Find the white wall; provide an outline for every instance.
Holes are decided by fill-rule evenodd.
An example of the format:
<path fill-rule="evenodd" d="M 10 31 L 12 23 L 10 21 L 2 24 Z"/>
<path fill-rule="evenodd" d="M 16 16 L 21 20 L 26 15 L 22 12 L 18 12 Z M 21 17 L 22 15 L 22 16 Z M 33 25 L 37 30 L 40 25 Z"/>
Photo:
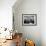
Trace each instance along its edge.
<path fill-rule="evenodd" d="M 46 46 L 46 0 L 42 0 L 41 3 L 41 34 L 42 42 L 42 46 Z"/>
<path fill-rule="evenodd" d="M 6 27 L 10 29 L 12 28 L 12 8 L 13 4 L 17 1 L 15 0 L 0 0 L 0 27 Z"/>
<path fill-rule="evenodd" d="M 41 7 L 40 0 L 22 0 L 22 2 L 18 4 L 19 3 L 15 3 L 14 7 L 13 5 L 13 10 L 15 22 L 14 21 L 15 26 L 15 30 L 18 30 L 18 32 L 22 32 L 25 39 L 27 37 L 29 39 L 31 39 L 35 41 L 36 46 L 41 46 L 41 30 L 40 26 L 41 28 L 40 24 L 40 20 L 41 16 L 40 14 L 41 10 L 40 12 L 41 8 L 39 7 Z M 22 14 L 37 14 L 37 26 L 22 26 Z M 18 2 L 19 2 L 19 1 L 18 0 Z"/>

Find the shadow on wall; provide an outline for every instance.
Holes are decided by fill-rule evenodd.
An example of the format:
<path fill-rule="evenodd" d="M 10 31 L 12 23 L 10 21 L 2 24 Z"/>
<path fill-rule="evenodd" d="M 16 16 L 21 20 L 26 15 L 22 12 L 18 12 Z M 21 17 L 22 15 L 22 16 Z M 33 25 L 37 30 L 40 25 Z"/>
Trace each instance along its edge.
<path fill-rule="evenodd" d="M 17 0 L 16 3 L 11 7 L 14 9 L 18 8 L 21 4 L 22 2 L 23 4 L 23 0 Z"/>

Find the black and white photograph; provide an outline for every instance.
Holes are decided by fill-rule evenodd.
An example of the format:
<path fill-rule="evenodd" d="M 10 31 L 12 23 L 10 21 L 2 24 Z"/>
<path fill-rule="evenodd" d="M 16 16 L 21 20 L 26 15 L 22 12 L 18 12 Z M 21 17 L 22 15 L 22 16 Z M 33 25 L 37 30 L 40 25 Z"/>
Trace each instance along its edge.
<path fill-rule="evenodd" d="M 22 25 L 27 26 L 33 26 L 37 25 L 37 14 L 22 14 Z"/>

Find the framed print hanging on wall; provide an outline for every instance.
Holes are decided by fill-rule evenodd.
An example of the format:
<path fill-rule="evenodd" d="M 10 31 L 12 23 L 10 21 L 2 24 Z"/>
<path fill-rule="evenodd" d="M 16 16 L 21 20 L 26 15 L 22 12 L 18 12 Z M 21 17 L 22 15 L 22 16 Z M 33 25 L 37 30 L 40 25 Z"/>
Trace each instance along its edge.
<path fill-rule="evenodd" d="M 22 25 L 25 26 L 36 26 L 37 24 L 37 14 L 22 14 Z"/>

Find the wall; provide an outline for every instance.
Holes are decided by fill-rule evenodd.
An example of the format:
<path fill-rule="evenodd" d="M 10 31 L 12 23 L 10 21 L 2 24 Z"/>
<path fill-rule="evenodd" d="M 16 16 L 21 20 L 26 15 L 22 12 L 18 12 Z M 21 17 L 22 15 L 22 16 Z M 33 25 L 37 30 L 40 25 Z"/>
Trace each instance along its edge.
<path fill-rule="evenodd" d="M 15 30 L 18 30 L 18 32 L 22 32 L 23 34 L 24 39 L 27 39 L 25 38 L 29 39 L 34 40 L 36 45 L 37 46 L 41 46 L 41 28 L 40 23 L 41 25 L 40 20 L 41 17 L 40 12 L 41 12 L 40 9 L 41 11 L 41 6 L 40 2 L 42 1 L 38 0 L 22 0 L 22 3 L 21 0 L 17 2 L 16 2 L 14 6 L 13 7 L 14 20 L 16 20 L 14 22 L 15 26 Z M 37 26 L 22 26 L 22 14 L 37 14 Z M 19 2 L 19 3 L 18 4 L 18 2 Z"/>
<path fill-rule="evenodd" d="M 12 29 L 12 8 L 13 4 L 17 1 L 15 0 L 0 0 L 0 27 L 6 27 L 10 29 Z"/>
<path fill-rule="evenodd" d="M 42 46 L 46 46 L 46 0 L 42 0 L 41 3 L 41 37 L 42 39 L 41 38 L 42 42 Z"/>

